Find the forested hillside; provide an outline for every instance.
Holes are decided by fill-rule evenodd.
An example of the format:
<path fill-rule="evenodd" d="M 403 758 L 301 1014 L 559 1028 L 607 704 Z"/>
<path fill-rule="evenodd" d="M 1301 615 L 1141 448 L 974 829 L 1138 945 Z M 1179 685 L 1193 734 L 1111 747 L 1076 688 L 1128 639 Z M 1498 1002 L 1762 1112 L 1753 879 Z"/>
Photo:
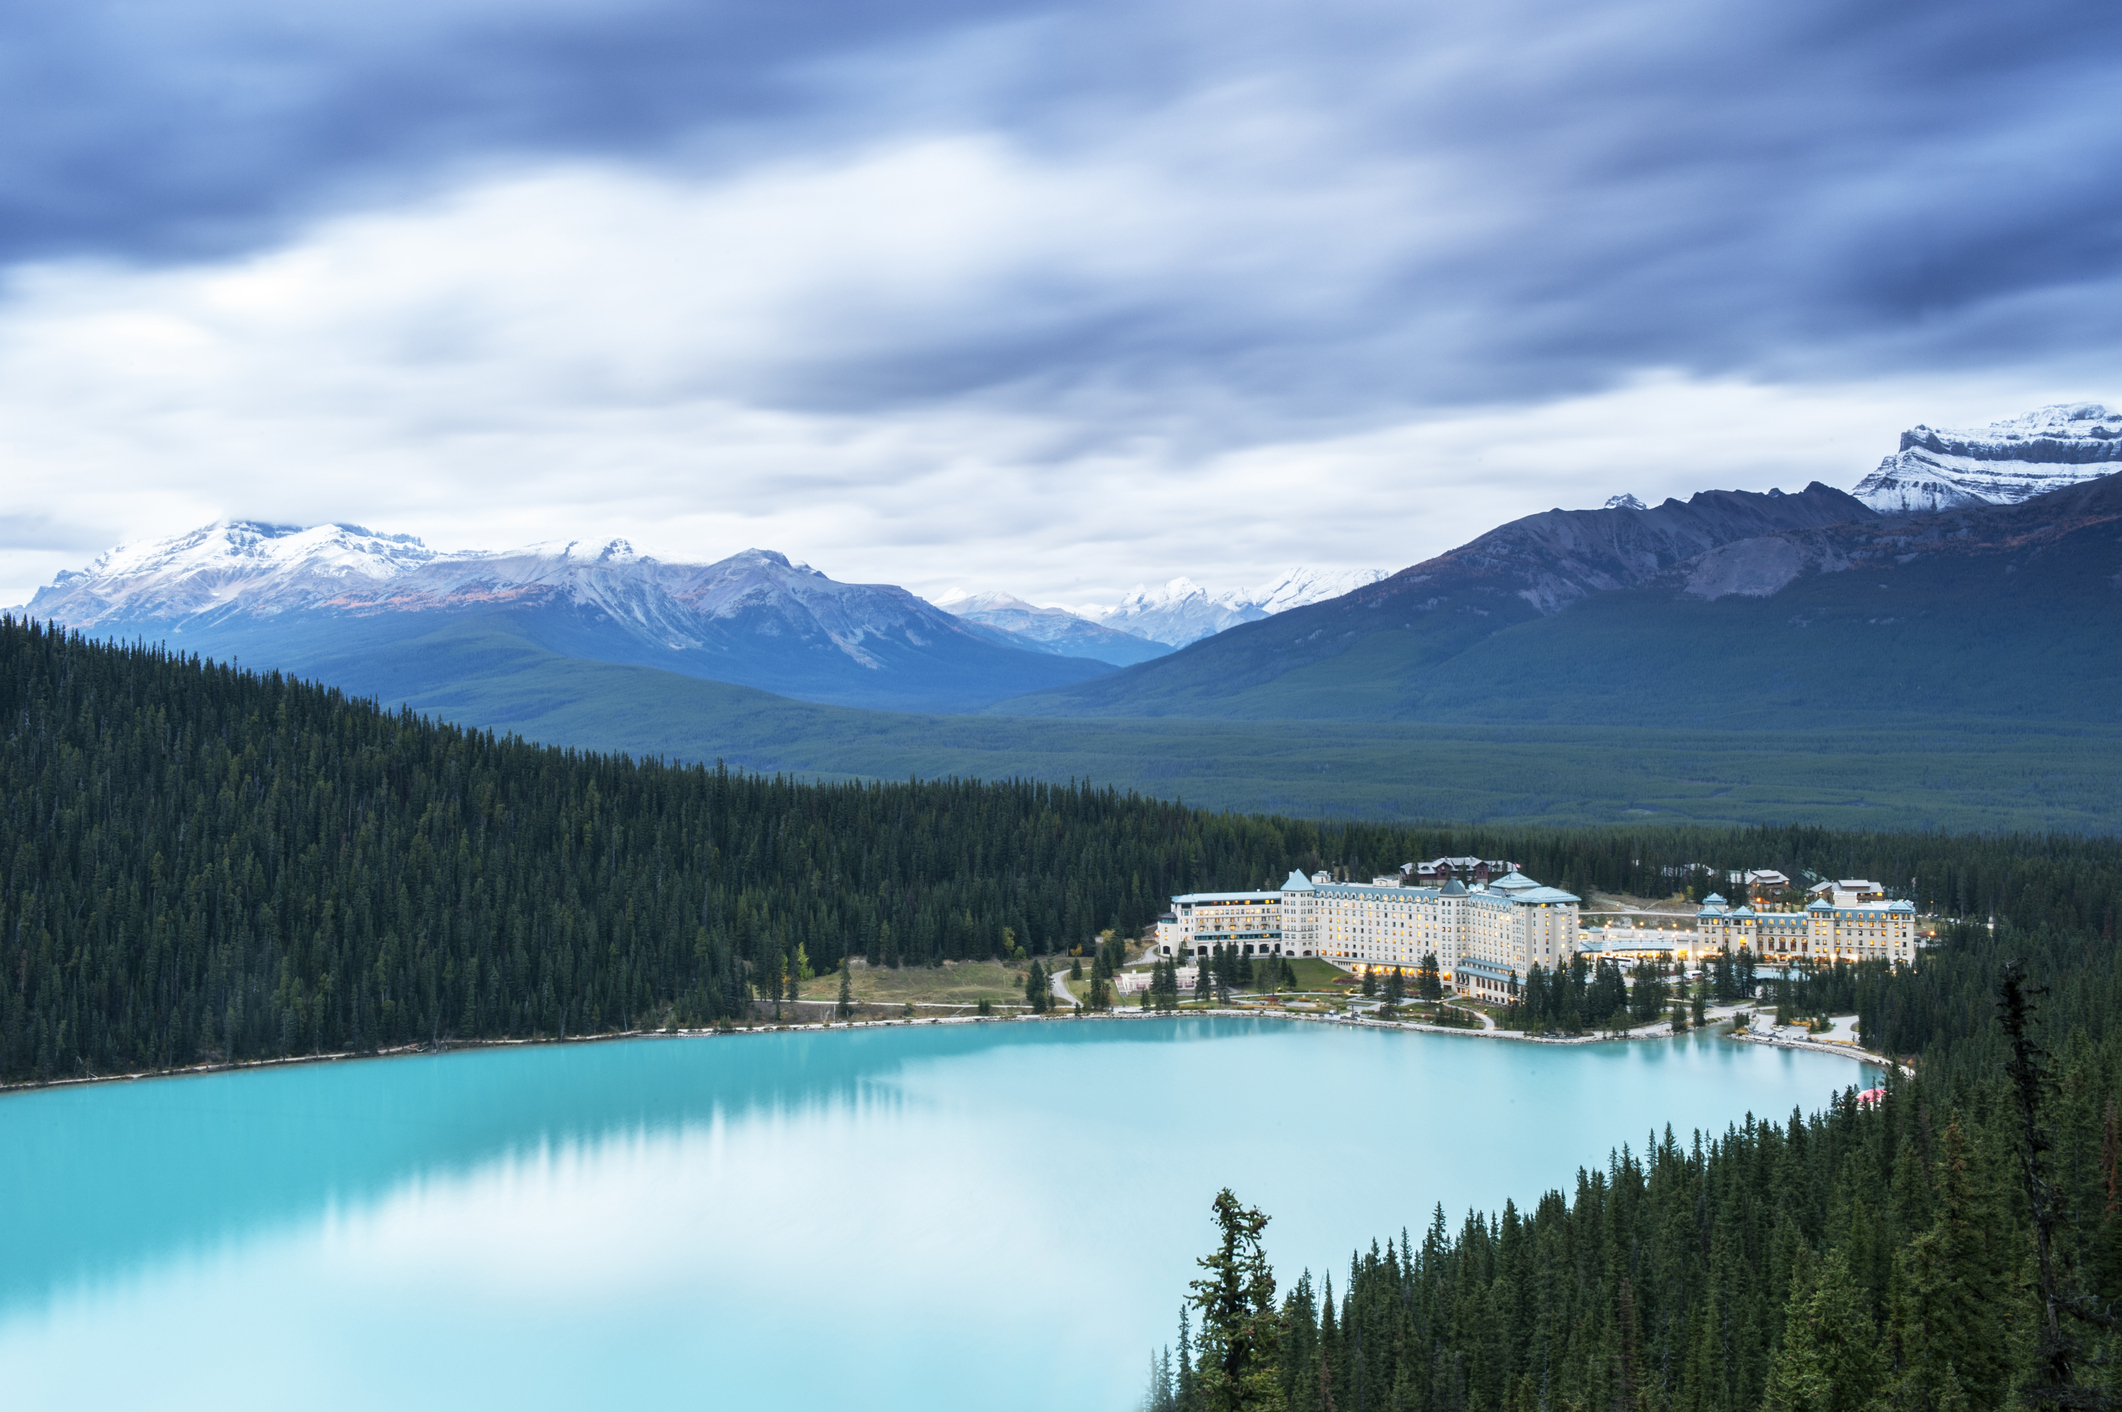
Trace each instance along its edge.
<path fill-rule="evenodd" d="M 1012 782 L 819 785 L 556 750 L 380 711 L 322 687 L 0 621 L 0 1073 L 19 1080 L 482 1037 L 573 1034 L 731 1019 L 807 965 L 823 973 L 851 952 L 885 965 L 1069 949 L 1102 928 L 1146 925 L 1174 891 L 1276 883 L 1293 867 L 1345 866 L 1355 875 L 1446 852 L 1510 857 L 1566 887 L 1661 891 L 1703 878 L 1685 865 L 1871 873 L 1957 912 L 2099 935 L 2112 927 L 2121 844 L 2106 838 L 2013 839 L 1791 830 L 1541 831 L 1336 825 L 1205 812 L 1108 790 Z"/>
<path fill-rule="evenodd" d="M 1874 964 L 1812 979 L 1806 1007 L 1860 1008 L 1866 1041 L 1921 1058 L 1876 1104 L 1859 1104 L 1854 1086 L 1823 1114 L 1762 1115 L 1722 1134 L 1658 1134 L 1581 1172 L 1574 1190 L 1452 1222 L 1435 1209 L 1419 1243 L 1403 1229 L 1328 1277 L 1301 1276 L 1279 1296 L 1242 1212 L 1224 1207 L 1235 1237 L 1214 1255 L 1177 1349 L 1158 1358 L 1147 1403 L 1154 1412 L 1247 1408 L 1384 1412 L 1592 1412 L 1978 1412 L 2010 1406 L 2098 1408 L 2117 1403 L 2115 1313 L 2122 1299 L 2122 971 L 2110 928 L 2119 879 L 2110 865 L 2047 884 L 2093 898 L 2090 924 L 2042 903 L 2038 884 L 2019 897 L 2039 920 L 1958 925 L 1912 975 Z M 2029 1126 L 2008 1066 L 2014 1053 L 1997 1011 L 2006 961 L 2021 960 L 2042 993 L 2029 1037 L 2052 1052 L 2028 1078 L 2054 1252 L 2045 1299 L 2026 1167 Z"/>
<path fill-rule="evenodd" d="M 381 712 L 324 688 L 9 623 L 0 627 L 0 783 L 6 803 L 0 838 L 9 865 L 0 897 L 0 1067 L 9 1077 L 54 1076 L 473 1036 L 579 1033 L 731 1016 L 751 993 L 772 994 L 802 958 L 822 971 L 850 950 L 891 965 L 995 953 L 1009 943 L 1046 950 L 1152 917 L 1173 884 L 1267 872 L 1289 853 L 1282 829 L 1093 790 L 962 783 L 826 786 L 557 751 Z"/>

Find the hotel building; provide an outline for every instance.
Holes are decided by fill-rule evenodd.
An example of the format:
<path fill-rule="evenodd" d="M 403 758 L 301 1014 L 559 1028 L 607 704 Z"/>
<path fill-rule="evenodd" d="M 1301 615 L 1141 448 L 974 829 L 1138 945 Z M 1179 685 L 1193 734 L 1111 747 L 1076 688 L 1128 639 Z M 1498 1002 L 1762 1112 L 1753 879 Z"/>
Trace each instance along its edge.
<path fill-rule="evenodd" d="M 1912 902 L 1886 900 L 1868 883 L 1864 890 L 1837 889 L 1797 912 L 1732 908 L 1721 895 L 1711 894 L 1697 913 L 1697 927 L 1704 952 L 1747 950 L 1762 958 L 1782 961 L 1884 960 L 1913 966 L 1915 958 L 1916 915 Z"/>
<path fill-rule="evenodd" d="M 1552 969 L 1567 965 L 1577 949 L 1579 898 L 1514 872 L 1472 888 L 1454 880 L 1437 887 L 1404 886 L 1395 876 L 1368 883 L 1336 883 L 1324 872 L 1308 877 L 1293 871 L 1280 890 L 1179 895 L 1157 929 L 1158 955 L 1177 958 L 1203 956 L 1216 946 L 1230 945 L 1246 956 L 1320 957 L 1355 971 L 1397 969 L 1413 973 L 1426 955 L 1435 954 L 1443 982 L 1458 993 L 1497 1000 L 1509 998 L 1534 963 Z"/>

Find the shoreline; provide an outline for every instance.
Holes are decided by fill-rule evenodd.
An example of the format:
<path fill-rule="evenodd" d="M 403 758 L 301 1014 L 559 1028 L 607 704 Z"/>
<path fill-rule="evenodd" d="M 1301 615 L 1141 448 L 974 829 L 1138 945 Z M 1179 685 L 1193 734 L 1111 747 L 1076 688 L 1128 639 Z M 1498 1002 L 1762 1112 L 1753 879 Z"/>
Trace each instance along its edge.
<path fill-rule="evenodd" d="M 862 1019 L 817 1024 L 773 1023 L 727 1028 L 633 1030 L 592 1035 L 458 1040 L 386 1048 L 191 1065 L 168 1069 L 0 1083 L 0 1097 L 62 1088 L 184 1078 L 293 1066 L 399 1058 L 514 1047 L 576 1045 L 640 1039 L 733 1038 L 754 1035 L 944 1025 L 1163 1020 L 1220 1016 L 1288 1021 L 1552 1045 L 1574 1045 L 1676 1039 L 1669 1025 L 1637 1031 L 1575 1035 L 1538 1035 L 1487 1027 L 1479 1029 L 1270 1009 L 1233 1008 L 1224 1010 L 1159 1012 L 1117 1009 L 1099 1014 L 1054 1014 L 964 1015 Z M 1893 1069 L 1898 1075 L 1912 1072 L 1897 1061 L 1851 1046 L 1783 1038 L 1746 1031 L 1725 1030 L 1724 1039 L 1834 1055 Z"/>
<path fill-rule="evenodd" d="M 1786 1038 L 1770 1033 L 1735 1031 L 1731 1037 L 1742 1042 L 1787 1049 L 1832 1054 L 1863 1062 L 1868 1062 L 1891 1070 L 1898 1076 L 1913 1075 L 1913 1065 L 1854 1046 L 1806 1039 Z"/>

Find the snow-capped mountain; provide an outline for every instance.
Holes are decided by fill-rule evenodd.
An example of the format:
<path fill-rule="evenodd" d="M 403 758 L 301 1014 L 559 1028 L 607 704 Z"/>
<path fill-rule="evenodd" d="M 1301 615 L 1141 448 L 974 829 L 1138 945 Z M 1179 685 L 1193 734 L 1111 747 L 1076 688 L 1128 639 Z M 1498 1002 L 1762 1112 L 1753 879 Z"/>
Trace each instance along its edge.
<path fill-rule="evenodd" d="M 1299 566 L 1256 588 L 1228 590 L 1213 594 L 1183 575 L 1157 587 L 1139 585 L 1115 605 L 1085 605 L 1074 610 L 1080 616 L 1140 638 L 1179 648 L 1241 623 L 1255 621 L 1298 607 L 1336 597 L 1388 577 L 1385 570 L 1316 571 Z"/>
<path fill-rule="evenodd" d="M 1009 633 L 1014 639 L 1060 655 L 1086 658 L 1120 667 L 1160 656 L 1171 649 L 1165 644 L 1126 633 L 1086 619 L 1063 607 L 1035 605 L 999 590 L 973 594 L 955 588 L 933 600 L 936 606 L 964 620 Z"/>
<path fill-rule="evenodd" d="M 1857 485 L 1853 493 L 1871 507 L 1888 514 L 1923 513 L 1969 505 L 2010 504 L 2122 469 L 2122 414 L 2099 403 L 2055 404 L 1975 430 L 1945 430 L 1920 425 L 1902 433 L 1899 450 Z"/>
<path fill-rule="evenodd" d="M 1084 605 L 1074 610 L 1082 617 L 1139 638 L 1179 648 L 1235 625 L 1269 616 L 1264 610 L 1247 601 L 1240 589 L 1213 594 L 1183 575 L 1157 587 L 1139 585 L 1114 605 Z"/>
<path fill-rule="evenodd" d="M 70 626 L 89 628 L 109 620 L 177 620 L 228 611 L 268 614 L 313 606 L 350 591 L 359 594 L 444 558 L 410 535 L 382 535 L 356 525 L 279 526 L 247 521 L 220 521 L 171 538 L 120 545 L 102 554 L 83 571 L 63 571 L 34 597 L 28 609 L 39 617 L 55 616 Z"/>
<path fill-rule="evenodd" d="M 1342 595 L 1389 577 L 1389 571 L 1380 569 L 1318 571 L 1299 566 L 1265 585 L 1242 592 L 1243 599 L 1270 615 Z"/>
<path fill-rule="evenodd" d="M 172 538 L 114 548 L 82 571 L 62 573 L 27 605 L 28 614 L 99 634 L 157 638 L 209 656 L 240 652 L 246 665 L 316 664 L 343 650 L 380 651 L 459 619 L 505 620 L 510 631 L 563 656 L 650 666 L 837 704 L 966 709 L 1047 683 L 1081 679 L 1104 665 L 1054 654 L 996 630 L 966 624 L 897 586 L 845 584 L 773 551 L 751 549 L 710 564 L 667 562 L 637 552 L 625 541 L 537 545 L 506 552 L 436 551 L 410 535 L 383 535 L 351 524 L 302 527 L 227 520 Z"/>

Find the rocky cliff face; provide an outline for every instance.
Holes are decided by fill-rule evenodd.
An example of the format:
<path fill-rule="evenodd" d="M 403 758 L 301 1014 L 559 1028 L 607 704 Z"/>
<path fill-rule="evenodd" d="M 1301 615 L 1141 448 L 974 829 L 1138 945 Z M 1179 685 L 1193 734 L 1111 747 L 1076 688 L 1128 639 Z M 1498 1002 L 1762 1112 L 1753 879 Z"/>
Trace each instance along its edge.
<path fill-rule="evenodd" d="M 1854 494 L 1875 510 L 1890 514 L 1920 514 L 1969 505 L 2012 504 L 2122 469 L 2122 414 L 2098 403 L 2057 404 L 1976 430 L 1950 430 L 1919 426 L 1902 433 L 1899 449 L 1856 486 Z"/>
<path fill-rule="evenodd" d="M 2086 534 L 2122 530 L 2122 472 L 2080 482 L 2010 506 L 1977 501 L 1922 515 L 1893 516 L 1824 527 L 1800 529 L 1723 545 L 1677 568 L 1673 577 L 1689 596 L 1711 600 L 1727 596 L 1772 597 L 1802 578 L 1879 566 L 1958 561 L 2016 555 L 2039 557 L 2048 547 Z"/>
<path fill-rule="evenodd" d="M 1522 518 L 1351 596 L 1365 605 L 1469 591 L 1518 598 L 1541 614 L 1551 614 L 1591 594 L 1647 584 L 1678 565 L 1719 546 L 1787 530 L 1876 518 L 1875 512 L 1839 490 L 1815 482 L 1799 493 L 1702 491 L 1684 501 L 1669 499 L 1655 507 L 1614 503 L 1601 510 L 1553 511 Z"/>

